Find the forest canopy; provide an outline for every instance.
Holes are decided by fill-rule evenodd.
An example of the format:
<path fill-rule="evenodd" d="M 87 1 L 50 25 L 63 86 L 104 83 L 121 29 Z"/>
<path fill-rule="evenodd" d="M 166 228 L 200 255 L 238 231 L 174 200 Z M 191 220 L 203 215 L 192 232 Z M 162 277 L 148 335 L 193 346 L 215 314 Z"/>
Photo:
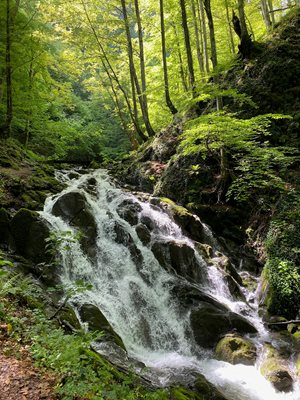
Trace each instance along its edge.
<path fill-rule="evenodd" d="M 287 5 L 277 0 L 253 0 L 249 2 L 225 0 L 184 0 L 136 1 L 117 0 L 102 2 L 98 0 L 61 1 L 57 0 L 4 0 L 0 6 L 0 114 L 1 136 L 16 138 L 35 151 L 50 158 L 84 161 L 95 159 L 104 160 L 115 158 L 135 148 L 172 121 L 174 114 L 183 112 L 193 104 L 193 99 L 211 92 L 214 84 L 217 101 L 219 77 L 239 58 L 246 57 L 252 43 L 263 38 L 286 11 Z"/>

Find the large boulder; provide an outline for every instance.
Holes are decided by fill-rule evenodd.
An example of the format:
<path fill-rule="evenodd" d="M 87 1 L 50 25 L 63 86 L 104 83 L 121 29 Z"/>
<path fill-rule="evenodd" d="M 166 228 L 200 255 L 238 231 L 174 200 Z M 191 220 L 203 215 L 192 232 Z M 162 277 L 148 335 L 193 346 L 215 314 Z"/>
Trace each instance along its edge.
<path fill-rule="evenodd" d="M 46 250 L 46 239 L 49 237 L 50 231 L 44 220 L 42 220 L 37 212 L 26 209 L 20 209 L 11 220 L 10 226 L 14 244 L 14 249 L 19 255 L 38 263 L 49 261 L 51 256 Z"/>
<path fill-rule="evenodd" d="M 292 373 L 289 367 L 288 363 L 282 356 L 278 350 L 277 350 L 269 344 L 265 344 L 264 351 L 264 360 L 260 368 L 261 373 L 265 376 L 265 378 L 271 382 L 275 389 L 281 392 L 289 392 L 293 390 L 293 382 Z"/>
<path fill-rule="evenodd" d="M 0 245 L 4 245 L 8 246 L 11 241 L 10 222 L 10 218 L 8 213 L 4 208 L 0 208 Z"/>
<path fill-rule="evenodd" d="M 59 216 L 60 217 L 71 225 L 77 228 L 83 235 L 80 240 L 83 249 L 91 258 L 95 258 L 95 247 L 97 236 L 97 228 L 95 220 L 91 212 L 90 211 L 85 197 L 82 193 L 73 191 L 66 193 L 58 198 L 53 207 L 52 212 L 55 216 Z"/>
<path fill-rule="evenodd" d="M 88 329 L 91 331 L 98 331 L 102 332 L 103 336 L 101 336 L 101 341 L 110 341 L 115 343 L 122 348 L 125 349 L 125 347 L 121 338 L 114 330 L 104 315 L 96 305 L 90 304 L 84 304 L 79 307 L 78 311 L 81 321 L 88 324 Z"/>
<path fill-rule="evenodd" d="M 216 358 L 220 360 L 228 362 L 235 365 L 236 364 L 254 365 L 256 360 L 256 347 L 251 341 L 240 336 L 235 334 L 228 334 L 219 341 L 216 347 L 215 352 Z"/>
<path fill-rule="evenodd" d="M 126 199 L 118 206 L 117 211 L 120 217 L 127 221 L 129 224 L 133 225 L 137 225 L 139 220 L 139 214 L 142 209 L 141 205 L 137 202 L 131 199 Z"/>
<path fill-rule="evenodd" d="M 156 258 L 162 267 L 169 272 L 174 272 L 178 275 L 183 277 L 190 281 L 195 282 L 202 282 L 206 275 L 206 271 L 198 260 L 195 253 L 194 249 L 184 242 L 177 240 L 171 240 L 163 242 L 157 242 L 153 243 L 151 249 Z"/>
<path fill-rule="evenodd" d="M 243 317 L 227 309 L 223 305 L 211 304 L 206 301 L 201 301 L 196 308 L 192 310 L 190 315 L 191 325 L 196 343 L 205 348 L 210 348 L 214 347 L 221 337 L 233 330 L 241 334 L 252 333 L 256 333 L 257 331 L 255 327 Z"/>

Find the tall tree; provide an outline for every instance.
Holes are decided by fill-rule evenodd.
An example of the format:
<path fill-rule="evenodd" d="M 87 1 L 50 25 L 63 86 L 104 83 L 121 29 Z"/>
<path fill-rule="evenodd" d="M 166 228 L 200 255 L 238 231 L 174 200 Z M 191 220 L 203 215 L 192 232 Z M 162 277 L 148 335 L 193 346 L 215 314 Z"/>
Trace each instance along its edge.
<path fill-rule="evenodd" d="M 184 34 L 185 46 L 186 51 L 188 68 L 189 74 L 189 80 L 193 96 L 197 96 L 196 95 L 195 74 L 194 73 L 193 59 L 191 45 L 190 41 L 190 37 L 187 20 L 187 16 L 185 0 L 180 0 L 180 4 L 182 20 L 182 25 Z"/>
<path fill-rule="evenodd" d="M 164 80 L 165 95 L 166 103 L 170 111 L 173 115 L 177 113 L 177 110 L 170 98 L 169 87 L 168 70 L 166 56 L 166 47 L 165 34 L 164 13 L 164 4 L 163 0 L 160 0 L 160 13 L 161 33 L 162 55 L 163 66 Z"/>
<path fill-rule="evenodd" d="M 204 2 L 204 6 L 208 22 L 210 38 L 211 50 L 211 59 L 214 70 L 215 69 L 217 65 L 217 55 L 216 42 L 215 35 L 213 18 L 211 8 L 211 1 L 209 0 L 203 0 Z"/>
<path fill-rule="evenodd" d="M 198 12 L 199 20 L 201 23 L 203 38 L 203 49 L 205 58 L 205 62 L 206 72 L 208 73 L 210 69 L 209 64 L 208 48 L 208 44 L 206 26 L 205 14 L 203 0 L 197 0 L 198 2 Z"/>
<path fill-rule="evenodd" d="M 6 117 L 3 135 L 5 137 L 9 137 L 11 134 L 11 127 L 13 115 L 12 87 L 12 76 L 11 53 L 11 34 L 12 24 L 11 5 L 10 0 L 6 0 L 6 60 L 5 58 L 6 64 Z"/>
<path fill-rule="evenodd" d="M 143 100 L 143 95 L 140 84 L 138 79 L 134 62 L 133 50 L 130 31 L 128 17 L 125 0 L 121 0 L 121 3 L 124 21 L 127 43 L 128 58 L 129 58 L 130 73 L 134 81 L 142 114 L 144 123 L 146 128 L 146 130 L 149 136 L 153 136 L 155 133 L 150 123 L 148 109 L 147 104 Z"/>
<path fill-rule="evenodd" d="M 195 0 L 191 0 L 191 6 L 193 17 L 193 21 L 195 38 L 196 44 L 197 58 L 200 72 L 203 72 L 204 70 L 203 56 L 201 51 L 200 42 L 198 25 L 197 18 L 196 8 L 195 4 Z"/>

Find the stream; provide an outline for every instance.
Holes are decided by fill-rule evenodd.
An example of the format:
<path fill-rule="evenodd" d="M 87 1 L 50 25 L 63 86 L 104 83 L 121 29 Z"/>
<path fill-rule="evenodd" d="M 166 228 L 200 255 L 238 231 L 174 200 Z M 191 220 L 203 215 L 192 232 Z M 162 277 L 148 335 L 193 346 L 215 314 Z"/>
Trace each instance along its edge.
<path fill-rule="evenodd" d="M 234 298 L 223 275 L 217 267 L 207 262 L 192 240 L 185 235 L 169 213 L 153 201 L 149 202 L 140 195 L 135 195 L 116 187 L 105 170 L 90 171 L 57 171 L 57 178 L 67 185 L 62 192 L 47 199 L 42 214 L 60 240 L 60 258 L 61 262 L 60 279 L 66 290 L 75 286 L 79 280 L 91 285 L 88 289 L 74 294 L 70 301 L 77 309 L 82 304 L 91 304 L 100 309 L 115 331 L 122 339 L 127 351 L 126 360 L 134 365 L 136 371 L 158 386 L 166 386 L 175 382 L 184 383 L 197 372 L 201 373 L 221 391 L 228 400 L 300 400 L 300 386 L 296 382 L 292 393 L 277 393 L 272 386 L 259 372 L 259 366 L 262 360 L 259 355 L 255 366 L 234 365 L 214 359 L 212 350 L 203 347 L 196 343 L 191 325 L 191 309 L 187 306 L 183 307 L 180 301 L 174 294 L 178 285 L 189 280 L 189 284 L 249 321 L 258 331 L 250 336 L 260 350 L 265 342 L 270 342 L 275 348 L 278 344 L 277 338 L 265 328 L 258 314 L 258 301 L 247 302 Z M 175 243 L 194 255 L 193 261 L 196 266 L 192 276 L 187 278 L 167 268 L 163 268 L 152 250 L 156 246 L 160 251 L 167 243 Z M 63 219 L 57 210 L 58 201 L 71 193 L 75 193 L 80 201 L 84 198 L 88 211 L 86 222 L 90 241 L 83 246 L 72 220 Z M 93 347 L 100 353 L 106 355 L 116 353 L 114 357 L 119 358 L 118 350 L 106 343 L 96 342 Z M 202 228 L 210 239 L 210 244 L 218 250 L 218 241 L 213 236 L 208 226 L 202 223 Z M 254 294 L 244 289 L 245 298 L 254 300 Z M 65 217 L 69 211 L 60 206 Z"/>

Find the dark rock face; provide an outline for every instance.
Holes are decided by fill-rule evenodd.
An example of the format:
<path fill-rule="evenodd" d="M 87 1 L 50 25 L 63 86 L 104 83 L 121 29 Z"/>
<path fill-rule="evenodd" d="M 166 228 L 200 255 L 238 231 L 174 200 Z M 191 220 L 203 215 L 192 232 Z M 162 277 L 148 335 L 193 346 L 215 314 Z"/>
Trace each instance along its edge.
<path fill-rule="evenodd" d="M 8 246 L 11 240 L 10 224 L 10 220 L 8 212 L 3 208 L 0 208 L 0 245 L 4 245 Z"/>
<path fill-rule="evenodd" d="M 79 192 L 70 192 L 59 197 L 53 207 L 52 211 L 55 216 L 59 216 L 61 217 L 70 224 L 79 229 L 83 234 L 83 236 L 80 241 L 83 249 L 88 255 L 89 257 L 94 258 L 95 256 L 95 246 L 97 235 L 97 229 L 95 221 L 93 216 L 89 210 L 86 201 L 85 196 Z"/>
<path fill-rule="evenodd" d="M 225 311 L 223 306 L 218 308 L 215 304 L 211 304 L 203 301 L 198 304 L 198 307 L 191 312 L 191 325 L 196 343 L 201 346 L 206 348 L 210 348 L 216 345 L 221 336 L 235 329 L 239 334 L 252 333 L 256 333 L 256 329 L 243 317 L 229 310 Z"/>
<path fill-rule="evenodd" d="M 171 240 L 167 242 L 155 242 L 152 246 L 152 251 L 158 261 L 163 268 L 170 272 L 175 272 L 179 275 L 193 282 L 201 282 L 205 276 L 205 272 L 196 258 L 194 250 L 186 244 L 179 241 Z"/>
<path fill-rule="evenodd" d="M 138 265 L 136 266 L 141 265 L 143 261 L 143 257 L 140 250 L 139 250 L 135 244 L 133 239 L 129 233 L 127 232 L 123 226 L 115 221 L 114 223 L 115 241 L 118 243 L 123 245 L 129 249 L 131 256 L 132 260 Z"/>
<path fill-rule="evenodd" d="M 121 218 L 122 218 L 132 225 L 137 225 L 138 223 L 138 214 L 141 210 L 142 209 L 139 203 L 133 201 L 129 199 L 125 199 L 119 206 L 117 210 L 117 211 Z"/>
<path fill-rule="evenodd" d="M 151 239 L 151 234 L 148 228 L 143 224 L 138 224 L 136 227 L 136 232 L 139 238 L 144 245 L 148 245 L 150 243 Z"/>
<path fill-rule="evenodd" d="M 103 341 L 111 341 L 115 343 L 122 348 L 125 349 L 123 342 L 119 335 L 115 332 L 104 315 L 99 309 L 99 308 L 94 305 L 90 304 L 83 304 L 79 309 L 79 314 L 82 321 L 88 323 L 89 331 L 100 331 L 104 334 L 101 339 Z"/>
<path fill-rule="evenodd" d="M 49 236 L 50 232 L 48 227 L 42 219 L 41 220 L 38 213 L 25 209 L 20 209 L 12 219 L 10 225 L 16 252 L 24 257 L 36 262 L 40 262 L 47 261 L 50 257 L 46 251 L 46 240 Z"/>

